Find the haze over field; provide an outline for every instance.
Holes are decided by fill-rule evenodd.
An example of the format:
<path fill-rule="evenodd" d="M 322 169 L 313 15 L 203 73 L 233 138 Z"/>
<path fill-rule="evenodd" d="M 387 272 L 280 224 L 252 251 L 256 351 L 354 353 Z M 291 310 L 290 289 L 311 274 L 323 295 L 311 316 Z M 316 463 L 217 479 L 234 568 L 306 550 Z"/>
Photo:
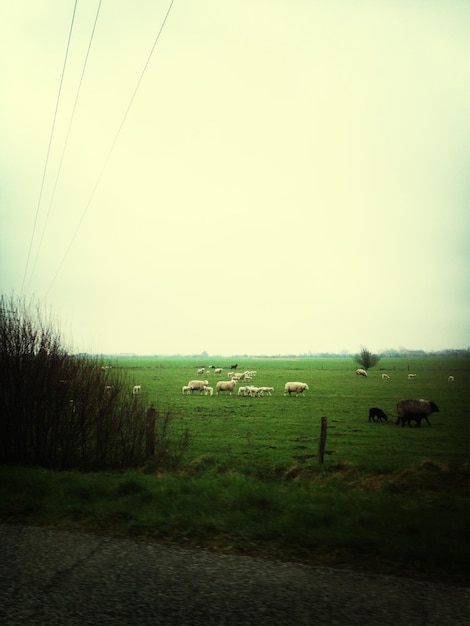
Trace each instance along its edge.
<path fill-rule="evenodd" d="M 282 354 L 357 351 L 363 343 L 375 352 L 398 346 L 429 351 L 470 346 L 468 154 L 470 87 L 469 3 L 459 0 L 406 2 L 319 0 L 232 2 L 227 0 L 123 1 L 21 0 L 0 5 L 0 33 L 2 44 L 0 259 L 1 292 L 33 296 L 57 312 L 77 351 L 153 354 Z"/>

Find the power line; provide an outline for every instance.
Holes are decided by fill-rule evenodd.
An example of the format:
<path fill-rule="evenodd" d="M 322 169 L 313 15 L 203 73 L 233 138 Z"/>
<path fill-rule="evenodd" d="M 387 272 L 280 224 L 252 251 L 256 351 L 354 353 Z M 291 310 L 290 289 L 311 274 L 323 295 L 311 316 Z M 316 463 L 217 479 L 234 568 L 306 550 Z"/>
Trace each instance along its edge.
<path fill-rule="evenodd" d="M 28 286 L 30 285 L 32 280 L 43 241 L 55 195 L 67 146 L 71 129 L 73 122 L 84 76 L 93 39 L 100 10 L 102 0 L 99 0 L 98 6 L 86 54 L 82 71 L 77 90 L 72 112 L 70 119 L 58 168 L 49 205 L 35 258 L 30 275 Z"/>
<path fill-rule="evenodd" d="M 74 22 L 77 5 L 78 0 L 75 1 L 65 55 L 59 87 L 55 110 L 54 115 L 45 162 L 37 205 L 33 229 L 28 252 L 21 289 L 23 292 L 30 258 L 38 220 L 39 210 L 41 202 L 50 153 L 55 127 L 57 115 L 65 72 Z"/>
<path fill-rule="evenodd" d="M 174 0 L 171 1 L 143 68 L 122 119 L 98 177 L 76 228 L 72 236 L 69 244 L 60 262 L 57 270 L 46 292 L 46 297 L 50 292 L 62 268 L 76 238 L 79 230 L 84 220 L 109 161 L 128 115 L 153 54 L 174 3 Z"/>

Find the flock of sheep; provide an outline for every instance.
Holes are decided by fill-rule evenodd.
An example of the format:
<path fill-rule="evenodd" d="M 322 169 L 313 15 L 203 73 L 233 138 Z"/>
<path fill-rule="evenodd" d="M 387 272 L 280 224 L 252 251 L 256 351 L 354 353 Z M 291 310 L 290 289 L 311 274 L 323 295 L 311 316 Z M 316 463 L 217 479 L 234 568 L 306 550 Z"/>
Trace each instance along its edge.
<path fill-rule="evenodd" d="M 397 408 L 397 425 L 406 425 L 411 426 L 411 422 L 415 421 L 417 427 L 421 427 L 423 418 L 430 426 L 429 417 L 432 413 L 439 413 L 439 407 L 432 401 L 421 399 L 407 399 L 398 401 Z M 231 395 L 239 381 L 251 381 L 256 375 L 256 370 L 248 370 L 244 372 L 237 372 L 233 371 L 238 366 L 234 365 L 228 374 L 229 380 L 219 380 L 216 384 L 217 395 L 223 392 L 227 392 Z M 201 394 L 213 396 L 214 388 L 210 386 L 208 380 L 195 379 L 188 382 L 182 389 L 183 395 L 190 395 L 197 390 Z M 274 391 L 273 387 L 246 385 L 238 387 L 238 396 L 252 397 L 271 396 Z M 284 389 L 284 396 L 293 394 L 297 396 L 309 390 L 308 383 L 295 381 L 286 383 Z M 388 415 L 378 407 L 372 407 L 369 411 L 369 422 L 375 422 L 388 421 Z M 358 368 L 355 373 L 359 376 L 368 377 L 366 369 Z M 202 367 L 197 370 L 198 375 L 206 374 L 210 371 Z M 214 368 L 214 373 L 220 376 L 223 372 L 223 368 Z M 391 376 L 382 372 L 381 378 L 388 381 Z M 416 374 L 410 372 L 407 379 L 412 380 L 416 379 Z M 448 382 L 454 382 L 454 378 L 451 374 L 448 378 Z"/>
<path fill-rule="evenodd" d="M 229 371 L 228 376 L 231 380 L 219 380 L 216 384 L 216 389 L 217 395 L 223 392 L 228 392 L 231 396 L 238 382 L 243 381 L 251 381 L 258 373 L 254 370 L 248 370 L 244 372 Z M 182 395 L 190 395 L 196 390 L 201 394 L 213 396 L 214 388 L 210 386 L 208 380 L 195 379 L 190 381 L 182 387 Z M 252 397 L 271 396 L 274 391 L 273 387 L 264 386 L 258 387 L 250 384 L 238 387 L 238 396 Z M 290 395 L 294 393 L 296 396 L 309 389 L 308 384 L 301 382 L 287 382 L 285 385 L 284 395 Z M 204 368 L 199 368 L 197 372 L 200 375 L 210 373 Z M 214 373 L 218 375 L 222 374 L 223 368 L 214 368 Z M 232 370 L 237 367 L 232 366 Z"/>
<path fill-rule="evenodd" d="M 368 374 L 366 370 L 360 368 L 356 370 L 356 375 L 364 377 L 368 377 Z M 408 373 L 407 378 L 408 376 L 408 380 L 412 380 L 416 379 L 417 375 L 414 373 Z M 382 373 L 380 377 L 384 380 L 389 380 L 390 376 L 386 373 Z M 454 382 L 454 376 L 450 375 L 448 377 L 448 382 Z"/>

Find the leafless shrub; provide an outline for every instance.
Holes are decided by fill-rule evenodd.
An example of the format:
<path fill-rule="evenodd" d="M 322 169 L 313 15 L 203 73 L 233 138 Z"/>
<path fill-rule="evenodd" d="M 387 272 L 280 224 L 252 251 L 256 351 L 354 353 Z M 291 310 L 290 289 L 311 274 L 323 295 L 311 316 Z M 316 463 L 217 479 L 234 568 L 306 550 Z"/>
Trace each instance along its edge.
<path fill-rule="evenodd" d="M 162 470 L 175 470 L 180 467 L 184 454 L 191 444 L 193 439 L 191 432 L 178 421 L 172 413 L 170 409 L 157 409 L 152 406 L 149 410 L 147 414 L 150 419 L 149 425 L 153 434 L 152 448 L 147 456 L 147 462 L 144 468 L 146 472 L 152 472 Z"/>
<path fill-rule="evenodd" d="M 354 357 L 355 362 L 362 367 L 366 371 L 371 368 L 375 366 L 379 363 L 380 359 L 378 355 L 371 353 L 367 348 L 363 346 L 360 353 L 356 354 Z"/>
<path fill-rule="evenodd" d="M 46 317 L 38 306 L 31 305 L 14 297 L 7 298 L 2 296 L 0 300 L 0 462 L 7 463 L 43 466 L 52 469 L 81 469 L 85 470 L 120 469 L 137 466 L 145 462 L 146 446 L 146 424 L 145 393 L 134 397 L 130 392 L 132 384 L 118 368 L 106 369 L 97 358 L 72 356 L 65 349 L 59 332 L 51 319 Z"/>

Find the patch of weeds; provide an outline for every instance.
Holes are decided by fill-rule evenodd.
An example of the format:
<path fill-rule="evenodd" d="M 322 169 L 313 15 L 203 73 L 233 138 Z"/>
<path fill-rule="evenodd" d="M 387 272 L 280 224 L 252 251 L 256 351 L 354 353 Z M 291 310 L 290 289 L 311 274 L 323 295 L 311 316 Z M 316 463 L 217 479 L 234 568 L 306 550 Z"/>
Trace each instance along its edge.
<path fill-rule="evenodd" d="M 450 490 L 466 492 L 468 496 L 469 472 L 465 466 L 451 470 L 447 464 L 433 460 L 425 459 L 419 465 L 407 469 L 391 477 L 388 482 L 388 487 L 391 492 L 417 492 L 421 493 L 424 491 L 433 492 Z"/>
<path fill-rule="evenodd" d="M 210 454 L 204 454 L 194 459 L 189 463 L 188 467 L 195 470 L 199 472 L 203 472 L 214 468 L 218 466 L 218 460 L 216 455 Z"/>
<path fill-rule="evenodd" d="M 146 491 L 145 486 L 136 478 L 131 476 L 119 482 L 116 488 L 116 495 L 119 497 L 127 497 L 137 495 L 142 493 Z"/>

